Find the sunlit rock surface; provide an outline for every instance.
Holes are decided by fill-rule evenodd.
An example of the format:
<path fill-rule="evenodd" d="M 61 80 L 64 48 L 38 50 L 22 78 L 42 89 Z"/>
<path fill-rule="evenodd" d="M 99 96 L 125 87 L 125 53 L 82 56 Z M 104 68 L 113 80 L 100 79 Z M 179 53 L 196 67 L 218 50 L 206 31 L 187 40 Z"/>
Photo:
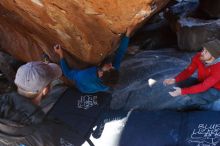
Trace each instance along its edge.
<path fill-rule="evenodd" d="M 77 60 L 92 64 L 96 64 L 102 60 L 107 55 L 116 49 L 120 39 L 119 34 L 124 33 L 126 29 L 130 24 L 132 19 L 137 15 L 147 15 L 146 21 L 153 15 L 165 7 L 169 0 L 137 0 L 135 1 L 119 0 L 65 0 L 67 1 L 60 0 L 2 0 L 0 3 L 0 44 L 3 49 L 11 54 L 18 59 L 25 61 L 35 60 L 39 60 L 43 51 L 50 56 L 53 61 L 58 61 L 51 47 L 56 43 L 60 43 L 65 49 L 68 57 L 68 62 L 73 64 Z"/>

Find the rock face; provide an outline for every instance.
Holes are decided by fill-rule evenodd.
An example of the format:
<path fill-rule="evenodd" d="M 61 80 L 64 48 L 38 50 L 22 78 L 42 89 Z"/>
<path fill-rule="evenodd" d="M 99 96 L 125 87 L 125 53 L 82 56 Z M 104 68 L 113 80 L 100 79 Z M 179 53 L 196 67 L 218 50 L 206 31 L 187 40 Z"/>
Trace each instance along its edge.
<path fill-rule="evenodd" d="M 180 24 L 181 28 L 177 33 L 178 43 L 179 48 L 182 50 L 200 50 L 202 46 L 202 44 L 211 40 L 218 39 L 220 39 L 220 32 L 219 34 L 220 28 L 220 19 L 216 20 L 204 20 L 192 18 L 181 18 L 178 23 Z"/>
<path fill-rule="evenodd" d="M 173 32 L 170 28 L 170 26 L 167 20 L 165 19 L 164 18 L 164 12 L 161 12 L 157 15 L 156 15 L 150 19 L 146 25 L 142 26 L 142 28 L 137 31 L 130 41 L 130 45 L 129 49 L 127 53 L 130 54 L 135 54 L 134 51 L 137 52 L 136 50 L 138 49 L 141 50 L 148 50 L 165 48 L 174 46 L 177 44 L 176 33 Z"/>
<path fill-rule="evenodd" d="M 86 63 L 95 64 L 99 63 L 102 59 L 116 49 L 120 39 L 119 34 L 123 33 L 130 24 L 135 15 L 144 13 L 148 16 L 145 21 L 164 7 L 165 7 L 169 0 L 139 0 L 135 1 L 119 0 L 68 0 L 65 1 L 61 0 L 6 0 L 0 1 L 0 44 L 4 51 L 8 52 L 13 56 L 22 61 L 39 60 L 43 52 L 49 55 L 49 56 L 54 62 L 58 59 L 53 51 L 52 47 L 55 43 L 59 43 L 64 47 L 68 62 L 72 65 L 79 60 Z"/>
<path fill-rule="evenodd" d="M 166 17 L 170 23 L 172 30 L 176 31 L 177 37 L 178 47 L 180 50 L 195 51 L 199 50 L 202 46 L 202 44 L 208 41 L 215 39 L 220 39 L 220 19 L 210 19 L 210 16 L 208 16 L 202 11 L 201 7 L 203 3 L 199 3 L 198 1 L 185 1 L 172 6 L 166 13 Z M 218 1 L 214 4 L 218 5 Z"/>
<path fill-rule="evenodd" d="M 185 1 L 177 3 L 172 6 L 170 6 L 167 10 L 166 8 L 165 14 L 165 18 L 168 20 L 172 30 L 175 32 L 179 31 L 180 27 L 180 24 L 179 26 L 178 21 L 179 19 L 189 17 L 189 15 L 191 15 L 195 10 L 196 12 L 197 7 L 199 6 L 198 2 L 192 1 Z"/>

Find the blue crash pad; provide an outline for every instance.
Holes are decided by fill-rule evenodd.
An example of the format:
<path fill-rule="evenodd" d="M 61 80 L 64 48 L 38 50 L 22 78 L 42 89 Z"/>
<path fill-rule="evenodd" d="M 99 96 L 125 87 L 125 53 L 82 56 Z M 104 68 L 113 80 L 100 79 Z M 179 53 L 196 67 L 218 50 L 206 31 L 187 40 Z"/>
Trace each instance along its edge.
<path fill-rule="evenodd" d="M 54 117 L 69 126 L 74 131 L 86 139 L 89 137 L 92 132 L 92 128 L 96 125 L 98 120 L 101 115 L 101 113 L 104 113 L 108 108 L 110 104 L 111 96 L 111 94 L 103 92 L 101 92 L 93 94 L 84 94 L 75 89 L 68 89 L 56 103 L 52 109 L 50 111 L 48 115 L 50 117 Z M 82 142 L 76 142 L 79 143 L 84 143 Z"/>
<path fill-rule="evenodd" d="M 220 112 L 205 111 L 185 112 L 158 111 L 157 112 L 139 111 L 132 112 L 122 133 L 120 142 L 120 146 L 220 146 Z"/>

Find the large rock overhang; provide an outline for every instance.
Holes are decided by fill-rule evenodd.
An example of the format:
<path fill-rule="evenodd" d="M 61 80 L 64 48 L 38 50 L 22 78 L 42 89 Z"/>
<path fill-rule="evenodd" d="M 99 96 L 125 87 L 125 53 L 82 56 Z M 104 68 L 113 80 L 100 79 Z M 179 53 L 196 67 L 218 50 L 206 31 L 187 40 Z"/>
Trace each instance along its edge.
<path fill-rule="evenodd" d="M 9 0 L 5 1 L 0 1 L 0 45 L 2 49 L 10 54 L 17 59 L 24 61 L 40 60 L 43 52 L 47 54 L 54 62 L 58 61 L 58 58 L 53 51 L 52 46 L 57 43 L 61 44 L 64 47 L 67 59 L 71 66 L 79 61 L 88 64 L 97 64 L 116 49 L 119 43 L 121 35 L 118 35 L 125 32 L 127 27 L 131 24 L 131 20 L 138 14 L 145 12 L 147 15 L 145 22 L 153 15 L 165 7 L 170 0 L 138 0 L 134 1 L 120 0 L 65 0 L 67 1 L 57 0 Z"/>

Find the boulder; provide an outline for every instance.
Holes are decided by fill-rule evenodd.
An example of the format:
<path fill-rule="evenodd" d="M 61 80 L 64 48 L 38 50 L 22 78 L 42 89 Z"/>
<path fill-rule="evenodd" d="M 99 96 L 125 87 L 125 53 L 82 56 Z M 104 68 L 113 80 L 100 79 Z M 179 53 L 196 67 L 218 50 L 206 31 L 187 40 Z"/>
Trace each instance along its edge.
<path fill-rule="evenodd" d="M 184 50 L 195 51 L 200 50 L 202 46 L 201 45 L 208 41 L 215 39 L 219 39 L 220 37 L 220 19 L 216 20 L 204 20 L 188 17 L 190 18 L 181 18 L 178 22 L 180 26 L 180 28 L 177 32 L 178 45 L 179 49 Z"/>
<path fill-rule="evenodd" d="M 137 32 L 135 34 L 132 38 L 130 43 L 133 47 L 132 47 L 134 51 L 134 48 L 138 49 L 136 48 L 138 47 L 134 47 L 135 46 L 139 46 L 139 49 L 143 50 L 147 50 L 158 49 L 169 47 L 176 46 L 177 42 L 176 35 L 170 28 L 168 21 L 164 18 L 164 12 L 160 12 L 160 13 L 156 15 L 146 24 Z"/>
<path fill-rule="evenodd" d="M 40 60 L 42 53 L 46 53 L 50 57 L 52 61 L 58 61 L 58 58 L 53 51 L 52 46 L 57 43 L 60 43 L 64 48 L 67 57 L 67 61 L 72 65 L 80 63 L 82 67 L 82 62 L 92 64 L 97 64 L 116 49 L 120 40 L 120 34 L 125 32 L 127 27 L 131 24 L 131 20 L 137 15 L 146 15 L 145 23 L 153 14 L 158 12 L 167 5 L 170 0 L 138 0 L 134 1 L 120 0 L 69 0 L 65 1 L 61 0 L 11 0 L 3 1 L 0 1 L 0 44 L 3 49 L 17 59 L 24 61 Z"/>
<path fill-rule="evenodd" d="M 220 39 L 220 33 L 218 33 L 220 29 L 220 20 L 216 19 L 208 19 L 207 15 L 202 12 L 200 6 L 202 5 L 197 1 L 184 1 L 172 6 L 166 11 L 165 16 L 168 20 L 173 31 L 175 31 L 177 35 L 178 48 L 181 50 L 194 51 L 196 51 L 200 49 L 202 44 L 210 40 L 216 39 L 216 38 Z"/>
<path fill-rule="evenodd" d="M 199 5 L 200 4 L 196 1 L 182 1 L 178 3 L 174 3 L 173 5 L 166 9 L 165 13 L 164 14 L 165 18 L 168 20 L 172 30 L 175 32 L 177 32 L 180 28 L 180 27 L 177 22 L 179 19 L 187 17 L 191 15 L 195 14 L 196 11 Z"/>

